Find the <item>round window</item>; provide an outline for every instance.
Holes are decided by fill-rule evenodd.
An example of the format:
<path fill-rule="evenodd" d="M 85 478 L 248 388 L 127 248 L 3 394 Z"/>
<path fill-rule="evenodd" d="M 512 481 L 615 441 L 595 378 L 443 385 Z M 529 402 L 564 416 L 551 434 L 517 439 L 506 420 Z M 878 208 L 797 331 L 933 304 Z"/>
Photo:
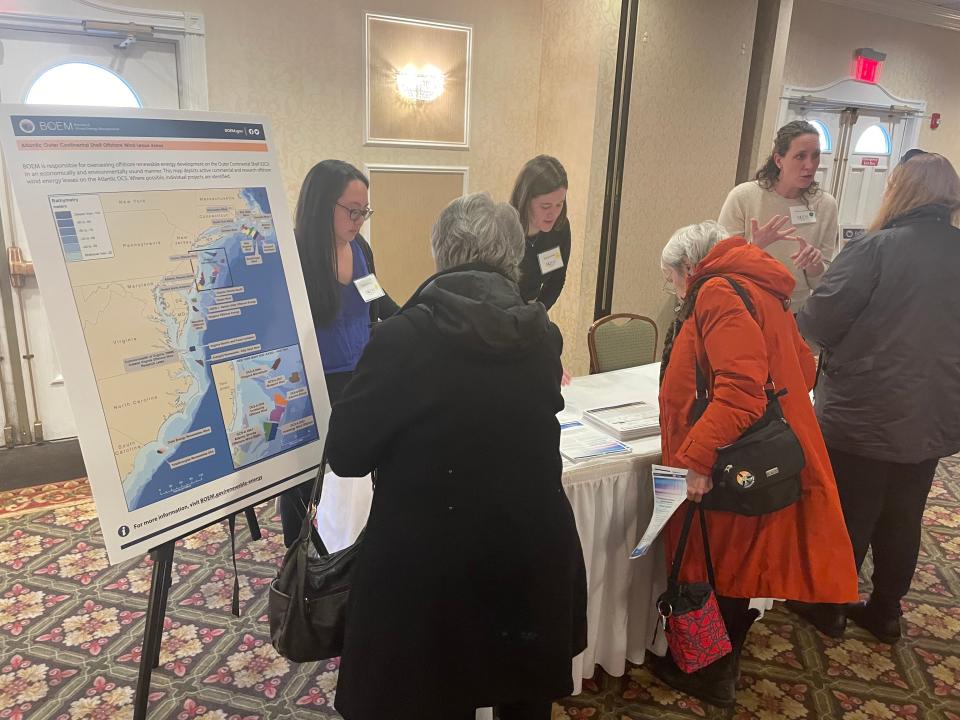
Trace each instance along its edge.
<path fill-rule="evenodd" d="M 72 105 L 139 108 L 143 105 L 134 91 L 120 76 L 108 69 L 94 64 L 78 62 L 71 62 L 55 66 L 42 73 L 32 85 L 25 99 L 26 104 Z"/>

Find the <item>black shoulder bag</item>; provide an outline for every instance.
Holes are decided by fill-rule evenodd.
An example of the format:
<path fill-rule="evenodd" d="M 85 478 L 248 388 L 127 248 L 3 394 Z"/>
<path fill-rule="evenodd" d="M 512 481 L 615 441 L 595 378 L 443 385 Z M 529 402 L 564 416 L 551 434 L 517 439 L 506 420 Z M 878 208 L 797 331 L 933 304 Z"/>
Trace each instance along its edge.
<path fill-rule="evenodd" d="M 362 532 L 353 545 L 334 553 L 328 553 L 313 525 L 322 492 L 326 461 L 324 454 L 299 537 L 288 550 L 276 577 L 270 585 L 268 601 L 268 613 L 272 645 L 280 655 L 294 662 L 311 662 L 339 656 L 343 648 L 347 605 L 351 584 L 351 577 L 362 543 Z M 318 557 L 309 552 L 311 542 L 317 546 Z"/>
<path fill-rule="evenodd" d="M 703 496 L 702 504 L 705 509 L 731 512 L 749 516 L 756 516 L 778 511 L 797 502 L 801 495 L 800 473 L 805 466 L 805 458 L 800 442 L 784 417 L 779 400 L 786 393 L 787 389 L 776 390 L 769 374 L 765 386 L 767 406 L 763 416 L 747 429 L 735 442 L 717 449 L 717 459 L 712 471 L 713 489 Z M 711 399 L 711 390 L 705 374 L 697 361 L 696 369 L 697 397 L 691 415 L 694 422 L 701 417 Z M 744 289 L 729 276 L 714 276 L 706 277 L 723 277 L 737 293 L 755 321 L 759 324 L 754 305 Z"/>

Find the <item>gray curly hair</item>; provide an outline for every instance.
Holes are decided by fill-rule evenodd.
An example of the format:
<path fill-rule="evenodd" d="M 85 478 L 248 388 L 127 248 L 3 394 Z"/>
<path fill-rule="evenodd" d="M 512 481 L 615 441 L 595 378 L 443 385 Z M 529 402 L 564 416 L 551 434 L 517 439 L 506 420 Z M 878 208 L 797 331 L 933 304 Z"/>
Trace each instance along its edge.
<path fill-rule="evenodd" d="M 702 261 L 718 242 L 725 239 L 731 235 L 725 228 L 715 221 L 710 220 L 681 228 L 675 232 L 663 249 L 661 257 L 661 266 L 664 270 L 671 269 L 683 272 L 685 261 L 691 268 L 695 267 Z"/>
<path fill-rule="evenodd" d="M 517 210 L 507 203 L 494 201 L 488 193 L 473 193 L 453 200 L 441 213 L 433 227 L 431 238 L 433 256 L 439 271 L 469 263 L 480 262 L 491 266 L 515 281 L 519 280 L 519 266 L 524 253 L 524 234 Z"/>

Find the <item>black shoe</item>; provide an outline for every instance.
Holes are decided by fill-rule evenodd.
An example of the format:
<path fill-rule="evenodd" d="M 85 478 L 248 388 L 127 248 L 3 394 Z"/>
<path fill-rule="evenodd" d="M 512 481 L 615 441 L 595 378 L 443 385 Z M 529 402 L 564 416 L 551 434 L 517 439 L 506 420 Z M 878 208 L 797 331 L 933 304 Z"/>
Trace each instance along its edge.
<path fill-rule="evenodd" d="M 675 690 L 697 698 L 712 705 L 723 708 L 733 707 L 735 703 L 736 682 L 739 668 L 739 653 L 734 650 L 713 663 L 693 673 L 685 673 L 676 665 L 668 651 L 665 657 L 654 656 L 651 665 L 653 675 Z"/>
<path fill-rule="evenodd" d="M 845 633 L 847 617 L 845 613 L 845 606 L 825 603 L 809 603 L 787 600 L 785 604 L 786 608 L 816 627 L 819 632 L 831 638 L 841 638 Z"/>
<path fill-rule="evenodd" d="M 899 611 L 894 615 L 880 613 L 869 603 L 855 603 L 847 605 L 846 613 L 848 617 L 861 627 L 867 630 L 879 640 L 887 644 L 894 644 L 902 638 L 902 632 Z"/>

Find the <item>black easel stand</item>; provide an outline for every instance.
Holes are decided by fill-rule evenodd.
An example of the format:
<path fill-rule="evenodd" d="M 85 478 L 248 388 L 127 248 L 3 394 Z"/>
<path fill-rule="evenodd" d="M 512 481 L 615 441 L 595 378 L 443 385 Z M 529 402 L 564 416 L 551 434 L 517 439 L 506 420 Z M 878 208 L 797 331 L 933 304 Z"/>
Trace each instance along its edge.
<path fill-rule="evenodd" d="M 152 672 L 159 664 L 164 621 L 168 595 L 172 580 L 173 557 L 176 540 L 171 540 L 149 551 L 153 564 L 151 587 L 145 621 L 144 636 L 134 703 L 134 720 L 146 720 L 148 700 Z M 262 536 L 253 506 L 244 510 L 252 540 L 259 540 Z"/>

